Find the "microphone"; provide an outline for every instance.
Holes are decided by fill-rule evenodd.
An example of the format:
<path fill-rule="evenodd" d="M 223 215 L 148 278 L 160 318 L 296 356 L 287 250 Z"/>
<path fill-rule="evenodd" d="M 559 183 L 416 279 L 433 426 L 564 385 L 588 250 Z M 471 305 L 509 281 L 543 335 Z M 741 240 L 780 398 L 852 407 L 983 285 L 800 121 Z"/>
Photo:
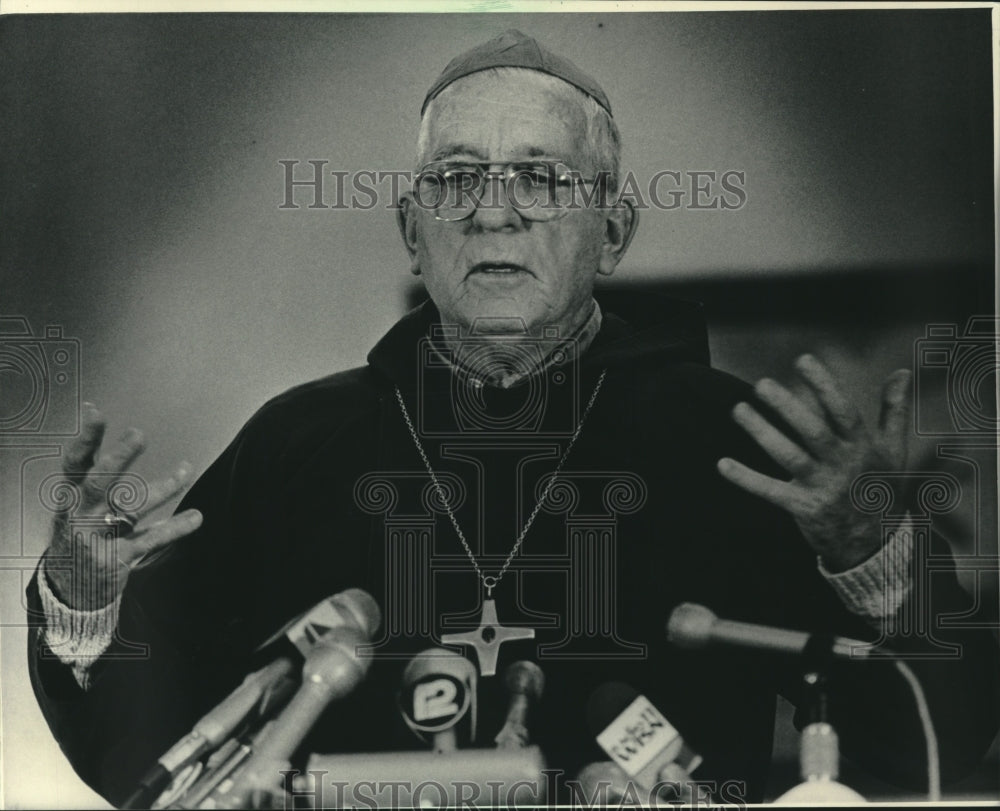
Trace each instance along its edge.
<path fill-rule="evenodd" d="M 808 633 L 761 625 L 718 619 L 711 610 L 701 605 L 690 603 L 682 603 L 672 613 L 667 624 L 667 640 L 680 648 L 696 649 L 714 645 L 725 645 L 785 654 L 802 655 L 813 636 Z M 839 637 L 831 637 L 826 646 L 835 658 L 858 659 L 868 658 L 871 645 L 861 640 Z"/>
<path fill-rule="evenodd" d="M 364 589 L 350 588 L 324 599 L 304 614 L 292 619 L 259 646 L 254 653 L 266 651 L 277 643 L 291 642 L 301 655 L 305 656 L 325 633 L 333 628 L 350 625 L 360 628 L 370 637 L 374 636 L 381 621 L 381 613 L 376 601 Z"/>
<path fill-rule="evenodd" d="M 363 680 L 371 663 L 371 658 L 358 656 L 358 648 L 370 642 L 369 634 L 356 627 L 347 625 L 329 630 L 307 655 L 302 675 L 302 684 L 281 714 L 269 724 L 256 741 L 252 755 L 231 777 L 224 780 L 202 804 L 202 808 L 244 808 L 255 790 L 279 791 L 277 765 L 287 763 L 325 710 L 332 702 L 351 693 Z"/>
<path fill-rule="evenodd" d="M 439 753 L 456 751 L 458 743 L 457 726 L 469 717 L 468 740 L 475 740 L 477 715 L 477 674 L 475 666 L 467 659 L 456 652 L 436 647 L 417 654 L 408 664 L 402 676 L 402 686 L 397 698 L 399 707 L 406 724 L 424 742 L 430 734 L 433 750 Z"/>
<path fill-rule="evenodd" d="M 775 805 L 804 805 L 864 803 L 864 797 L 849 787 L 837 781 L 839 774 L 839 756 L 838 737 L 832 727 L 824 722 L 815 722 L 804 728 L 800 741 L 800 772 L 803 782 L 795 786 L 774 800 Z"/>
<path fill-rule="evenodd" d="M 583 792 L 576 798 L 582 806 L 591 806 L 606 807 L 612 804 L 621 804 L 628 792 L 629 775 L 618 765 L 611 760 L 595 762 L 587 765 L 577 774 L 576 781 L 567 783 L 574 792 Z"/>
<path fill-rule="evenodd" d="M 628 685 L 620 682 L 611 682 L 601 686 L 593 693 L 588 704 L 588 723 L 600 746 L 626 774 L 646 791 L 655 792 L 661 770 L 674 762 L 689 774 L 702 763 L 702 758 L 690 749 L 677 731 L 647 698 Z"/>
<path fill-rule="evenodd" d="M 522 660 L 510 664 L 505 671 L 505 684 L 510 696 L 509 708 L 504 725 L 494 739 L 499 749 L 519 749 L 528 745 L 530 741 L 527 725 L 527 720 L 530 709 L 541 697 L 545 684 L 544 674 L 539 666 L 529 661 Z"/>
<path fill-rule="evenodd" d="M 168 750 L 143 777 L 136 789 L 122 805 L 125 809 L 146 808 L 189 766 L 220 745 L 235 731 L 253 716 L 262 717 L 282 704 L 290 695 L 295 682 L 292 676 L 293 664 L 289 659 L 281 658 L 252 673 L 225 699 L 197 722 L 189 733 Z"/>
<path fill-rule="evenodd" d="M 295 665 L 289 657 L 281 656 L 252 673 L 225 699 L 196 723 L 190 732 L 169 749 L 141 779 L 137 788 L 121 806 L 127 809 L 148 807 L 186 768 L 219 746 L 246 722 L 267 717 L 283 705 L 290 696 L 294 681 L 292 674 Z M 379 609 L 373 598 L 361 589 L 352 588 L 327 598 L 291 621 L 256 649 L 256 654 L 274 647 L 280 642 L 283 648 L 289 642 L 302 656 L 306 656 L 323 632 L 337 626 L 347 624 L 367 629 L 374 617 L 379 622 Z"/>

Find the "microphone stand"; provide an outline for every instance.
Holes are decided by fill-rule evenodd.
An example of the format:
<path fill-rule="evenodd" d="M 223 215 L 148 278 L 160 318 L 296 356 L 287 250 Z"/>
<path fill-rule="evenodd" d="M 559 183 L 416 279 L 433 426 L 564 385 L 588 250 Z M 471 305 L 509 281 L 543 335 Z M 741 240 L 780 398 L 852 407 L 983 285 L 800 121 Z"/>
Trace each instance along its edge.
<path fill-rule="evenodd" d="M 809 721 L 802 731 L 800 739 L 800 774 L 803 781 L 776 799 L 774 804 L 811 805 L 815 804 L 864 803 L 864 797 L 836 780 L 839 775 L 839 746 L 836 732 L 828 720 L 828 701 L 827 688 L 830 669 L 834 661 L 832 637 L 818 634 L 810 637 L 803 652 L 802 663 L 803 700 Z"/>

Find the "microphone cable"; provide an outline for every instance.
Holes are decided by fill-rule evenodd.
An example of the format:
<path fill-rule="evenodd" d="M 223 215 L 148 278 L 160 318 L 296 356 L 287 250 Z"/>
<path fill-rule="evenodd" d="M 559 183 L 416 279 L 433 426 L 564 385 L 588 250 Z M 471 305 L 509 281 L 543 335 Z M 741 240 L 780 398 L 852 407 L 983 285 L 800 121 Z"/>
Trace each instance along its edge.
<path fill-rule="evenodd" d="M 940 768 L 938 742 L 924 691 L 917 677 L 909 666 L 902 660 L 894 656 L 893 661 L 894 666 L 907 682 L 912 692 L 923 731 L 926 746 L 928 789 L 928 801 L 937 803 L 941 801 Z"/>

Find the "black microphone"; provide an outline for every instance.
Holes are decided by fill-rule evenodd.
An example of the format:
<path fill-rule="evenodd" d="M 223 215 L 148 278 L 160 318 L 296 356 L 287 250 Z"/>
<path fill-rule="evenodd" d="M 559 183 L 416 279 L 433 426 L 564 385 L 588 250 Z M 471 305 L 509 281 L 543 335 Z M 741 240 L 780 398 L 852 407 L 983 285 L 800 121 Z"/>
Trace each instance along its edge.
<path fill-rule="evenodd" d="M 188 767 L 218 747 L 248 722 L 258 721 L 275 713 L 289 699 L 295 680 L 292 674 L 296 667 L 291 657 L 282 655 L 249 675 L 233 692 L 196 723 L 190 732 L 170 748 L 142 778 L 137 788 L 121 806 L 126 809 L 147 808 Z M 321 635 L 330 628 L 346 624 L 368 629 L 373 619 L 380 622 L 378 607 L 373 598 L 361 589 L 349 589 L 325 599 L 288 623 L 255 650 L 276 656 L 279 648 L 289 648 L 289 654 L 306 656 Z"/>
<path fill-rule="evenodd" d="M 499 749 L 522 749 L 531 742 L 527 727 L 527 721 L 530 710 L 541 697 L 545 684 L 544 674 L 539 666 L 529 661 L 520 660 L 510 664 L 505 671 L 505 684 L 510 695 L 510 701 L 505 723 L 494 739 Z"/>
<path fill-rule="evenodd" d="M 716 645 L 732 646 L 776 653 L 802 655 L 813 636 L 807 633 L 754 624 L 719 619 L 711 610 L 701 605 L 690 603 L 682 603 L 672 613 L 667 624 L 667 640 L 680 648 L 696 649 Z M 868 657 L 871 645 L 863 641 L 844 637 L 830 637 L 824 641 L 824 647 L 836 658 L 863 659 Z"/>
<path fill-rule="evenodd" d="M 619 682 L 603 684 L 592 695 L 588 704 L 587 715 L 590 728 L 600 746 L 617 765 L 621 767 L 630 778 L 647 791 L 653 792 L 660 781 L 659 775 L 662 769 L 673 762 L 690 774 L 702 763 L 702 758 L 690 749 L 677 731 L 652 703 L 629 685 Z"/>
<path fill-rule="evenodd" d="M 345 625 L 328 631 L 307 655 L 303 670 L 301 686 L 282 713 L 268 725 L 255 742 L 252 755 L 231 777 L 223 781 L 200 807 L 245 808 L 254 792 L 279 792 L 279 764 L 286 764 L 331 702 L 349 695 L 363 680 L 371 663 L 371 657 L 359 656 L 359 650 L 370 642 L 370 634 L 357 628 Z"/>
<path fill-rule="evenodd" d="M 408 664 L 403 673 L 401 690 L 398 695 L 398 704 L 405 722 L 420 739 L 426 741 L 426 736 L 430 735 L 433 750 L 440 753 L 457 750 L 459 725 L 463 728 L 463 739 L 470 741 L 475 740 L 477 717 L 477 674 L 475 666 L 467 659 L 458 653 L 441 648 L 431 648 L 416 655 Z"/>

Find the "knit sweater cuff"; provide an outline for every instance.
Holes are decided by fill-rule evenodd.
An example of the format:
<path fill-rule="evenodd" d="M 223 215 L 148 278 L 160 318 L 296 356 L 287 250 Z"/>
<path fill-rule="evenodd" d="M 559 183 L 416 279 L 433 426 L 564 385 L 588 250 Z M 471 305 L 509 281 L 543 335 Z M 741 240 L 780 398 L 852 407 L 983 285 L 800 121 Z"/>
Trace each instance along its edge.
<path fill-rule="evenodd" d="M 846 607 L 853 613 L 867 620 L 881 620 L 895 615 L 912 589 L 913 579 L 911 565 L 913 548 L 912 525 L 908 515 L 895 531 L 889 533 L 887 541 L 878 552 L 853 568 L 840 573 L 830 573 L 818 559 L 819 570 L 834 589 Z"/>
<path fill-rule="evenodd" d="M 43 559 L 39 568 L 38 589 L 46 623 L 43 640 L 47 646 L 60 661 L 70 667 L 77 682 L 84 689 L 88 688 L 90 668 L 111 643 L 117 623 L 120 603 L 120 595 L 105 607 L 90 611 L 73 609 L 61 602 L 51 589 L 46 571 L 46 563 Z"/>

